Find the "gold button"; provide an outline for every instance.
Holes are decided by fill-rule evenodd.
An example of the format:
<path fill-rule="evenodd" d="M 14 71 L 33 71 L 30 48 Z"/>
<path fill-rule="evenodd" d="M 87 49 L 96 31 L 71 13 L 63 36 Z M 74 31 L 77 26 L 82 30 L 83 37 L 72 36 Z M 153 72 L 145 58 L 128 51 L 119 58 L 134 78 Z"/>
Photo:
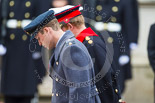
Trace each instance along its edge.
<path fill-rule="evenodd" d="M 26 13 L 25 14 L 25 18 L 29 18 L 30 17 L 30 13 L 28 12 Z"/>
<path fill-rule="evenodd" d="M 112 9 L 113 12 L 118 12 L 118 7 L 117 6 L 113 6 Z"/>
<path fill-rule="evenodd" d="M 120 0 L 115 0 L 115 2 L 120 2 Z"/>
<path fill-rule="evenodd" d="M 57 65 L 60 63 L 56 62 L 56 66 Z"/>
<path fill-rule="evenodd" d="M 106 23 L 104 23 L 104 30 L 108 30 L 108 24 Z"/>
<path fill-rule="evenodd" d="M 21 28 L 21 21 L 17 21 L 17 28 Z"/>
<path fill-rule="evenodd" d="M 58 93 L 56 93 L 56 96 L 58 96 Z"/>
<path fill-rule="evenodd" d="M 68 22 L 69 20 L 70 19 L 65 19 L 65 22 Z"/>
<path fill-rule="evenodd" d="M 86 35 L 85 40 L 89 41 L 87 40 L 90 40 L 90 38 L 91 37 L 87 36 Z"/>
<path fill-rule="evenodd" d="M 14 40 L 15 39 L 15 35 L 13 34 L 11 34 L 10 37 L 11 40 Z"/>
<path fill-rule="evenodd" d="M 58 81 L 58 78 L 56 78 L 56 81 Z"/>
<path fill-rule="evenodd" d="M 108 40 L 107 38 L 108 43 L 112 43 L 113 42 L 113 38 L 112 37 L 108 37 Z"/>
<path fill-rule="evenodd" d="M 31 6 L 31 2 L 29 1 L 28 0 L 25 4 L 26 7 L 30 7 Z"/>
<path fill-rule="evenodd" d="M 10 1 L 9 5 L 12 7 L 13 5 L 14 7 L 14 1 Z"/>
<path fill-rule="evenodd" d="M 98 91 L 98 89 L 96 88 L 97 93 Z"/>
<path fill-rule="evenodd" d="M 102 19 L 102 16 L 96 16 L 96 20 L 99 21 L 103 20 Z"/>
<path fill-rule="evenodd" d="M 118 93 L 118 89 L 115 89 L 115 92 Z"/>
<path fill-rule="evenodd" d="M 22 40 L 25 41 L 27 40 L 27 35 L 24 34 L 22 37 Z"/>
<path fill-rule="evenodd" d="M 116 17 L 111 17 L 111 21 L 114 22 L 118 21 L 117 20 Z"/>
<path fill-rule="evenodd" d="M 9 14 L 10 18 L 13 18 L 14 16 L 14 12 L 10 12 Z"/>
<path fill-rule="evenodd" d="M 91 40 L 89 40 L 88 43 L 91 44 L 94 42 Z"/>
<path fill-rule="evenodd" d="M 52 93 L 52 96 L 54 96 L 54 93 Z"/>
<path fill-rule="evenodd" d="M 96 8 L 99 12 L 100 11 L 102 10 L 102 6 L 101 5 L 97 5 Z"/>
<path fill-rule="evenodd" d="M 69 42 L 69 45 L 72 45 L 72 42 Z"/>

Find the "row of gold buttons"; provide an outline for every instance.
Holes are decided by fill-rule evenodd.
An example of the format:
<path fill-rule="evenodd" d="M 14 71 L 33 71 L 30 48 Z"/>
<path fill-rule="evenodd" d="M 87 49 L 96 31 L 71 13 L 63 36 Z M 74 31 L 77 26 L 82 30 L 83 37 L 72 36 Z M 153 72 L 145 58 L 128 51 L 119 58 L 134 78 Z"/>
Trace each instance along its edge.
<path fill-rule="evenodd" d="M 25 41 L 27 40 L 27 35 L 24 34 L 22 37 L 22 40 Z M 15 38 L 15 34 L 11 34 L 10 37 L 11 40 L 14 40 Z"/>
<path fill-rule="evenodd" d="M 113 12 L 118 12 L 118 7 L 117 6 L 113 6 L 112 9 Z M 101 5 L 97 5 L 96 8 L 99 12 L 100 11 L 102 10 L 102 6 Z"/>
<path fill-rule="evenodd" d="M 112 22 L 116 22 L 117 20 L 117 18 L 113 16 L 110 18 Z M 96 20 L 99 21 L 103 20 L 102 19 L 102 16 L 98 15 L 100 16 L 96 16 Z"/>
<path fill-rule="evenodd" d="M 117 6 L 113 6 L 112 9 L 113 12 L 118 12 L 118 7 Z M 99 12 L 100 11 L 103 9 L 101 5 L 97 5 L 96 8 Z M 103 20 L 102 19 L 102 16 L 98 15 L 100 16 L 96 16 L 96 20 L 99 21 Z M 116 22 L 117 21 L 116 17 L 112 16 L 111 19 L 112 22 Z M 120 0 L 113 0 L 116 2 L 120 2 Z"/>
<path fill-rule="evenodd" d="M 14 12 L 10 12 L 9 15 L 10 18 L 12 18 L 16 15 L 15 14 Z M 30 13 L 28 12 L 26 12 L 24 16 L 26 17 L 24 18 L 29 18 L 30 17 Z"/>
<path fill-rule="evenodd" d="M 9 13 L 9 17 L 12 18 L 16 15 L 15 14 L 13 11 Z M 30 7 L 31 6 L 31 2 L 29 1 L 28 0 L 25 4 L 26 7 Z M 28 12 L 26 12 L 24 16 L 26 17 L 24 18 L 29 18 L 30 17 L 30 13 Z M 12 8 L 15 4 L 15 3 L 13 0 L 12 1 L 11 0 L 9 4 Z"/>
<path fill-rule="evenodd" d="M 25 4 L 26 7 L 30 7 L 31 6 L 31 2 L 29 1 L 28 0 Z M 10 7 L 12 7 L 16 4 L 15 3 L 13 0 L 9 2 Z"/>
<path fill-rule="evenodd" d="M 89 44 L 92 44 L 93 42 L 88 35 L 87 37 L 86 35 L 85 40 L 88 41 Z"/>
<path fill-rule="evenodd" d="M 112 9 L 113 12 L 118 12 L 118 7 L 117 6 L 113 6 Z M 113 0 L 116 2 L 120 2 L 120 0 Z"/>
<path fill-rule="evenodd" d="M 113 12 L 118 12 L 118 10 L 119 10 L 117 6 L 113 6 L 112 9 Z M 111 20 L 112 22 L 116 22 L 117 20 L 117 18 L 113 16 L 112 15 Z M 120 0 L 113 0 L 116 2 L 120 2 Z"/>

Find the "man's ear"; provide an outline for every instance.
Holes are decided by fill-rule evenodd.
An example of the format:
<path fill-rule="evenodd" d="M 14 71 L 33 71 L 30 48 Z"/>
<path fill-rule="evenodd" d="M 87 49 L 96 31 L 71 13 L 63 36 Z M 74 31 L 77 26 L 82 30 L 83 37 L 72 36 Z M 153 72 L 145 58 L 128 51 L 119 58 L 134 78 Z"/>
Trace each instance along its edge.
<path fill-rule="evenodd" d="M 67 26 L 69 30 L 71 30 L 75 27 L 70 23 L 67 23 Z"/>
<path fill-rule="evenodd" d="M 44 33 L 48 33 L 49 32 L 49 28 L 48 27 L 44 27 L 43 29 Z"/>

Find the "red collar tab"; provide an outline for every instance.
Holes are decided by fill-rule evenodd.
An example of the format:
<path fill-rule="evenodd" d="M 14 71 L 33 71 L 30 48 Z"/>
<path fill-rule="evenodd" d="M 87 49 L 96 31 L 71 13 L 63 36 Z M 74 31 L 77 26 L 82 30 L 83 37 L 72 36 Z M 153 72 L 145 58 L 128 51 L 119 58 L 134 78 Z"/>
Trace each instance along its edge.
<path fill-rule="evenodd" d="M 81 5 L 77 5 L 77 6 L 71 8 L 63 11 L 55 15 L 58 20 L 59 24 L 61 22 L 68 23 L 70 20 L 71 19 L 82 14 L 81 13 L 79 10 L 80 6 Z"/>
<path fill-rule="evenodd" d="M 77 39 L 82 42 L 83 42 L 86 36 L 98 36 L 90 27 L 86 29 L 81 32 L 76 38 Z"/>

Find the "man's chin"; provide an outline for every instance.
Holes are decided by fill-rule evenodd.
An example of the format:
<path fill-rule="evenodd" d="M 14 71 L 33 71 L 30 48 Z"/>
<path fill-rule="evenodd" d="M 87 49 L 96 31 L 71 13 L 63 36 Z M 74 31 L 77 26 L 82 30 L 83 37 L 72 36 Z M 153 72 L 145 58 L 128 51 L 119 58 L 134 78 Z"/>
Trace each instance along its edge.
<path fill-rule="evenodd" d="M 54 49 L 50 47 L 46 47 L 46 49 L 50 50 Z"/>
<path fill-rule="evenodd" d="M 55 47 L 49 45 L 47 46 L 48 45 L 43 45 L 43 47 L 49 50 L 51 50 Z"/>
<path fill-rule="evenodd" d="M 44 47 L 49 50 L 50 50 L 49 47 Z"/>
<path fill-rule="evenodd" d="M 48 47 L 44 45 L 43 46 L 43 47 L 49 50 L 49 47 Z"/>

